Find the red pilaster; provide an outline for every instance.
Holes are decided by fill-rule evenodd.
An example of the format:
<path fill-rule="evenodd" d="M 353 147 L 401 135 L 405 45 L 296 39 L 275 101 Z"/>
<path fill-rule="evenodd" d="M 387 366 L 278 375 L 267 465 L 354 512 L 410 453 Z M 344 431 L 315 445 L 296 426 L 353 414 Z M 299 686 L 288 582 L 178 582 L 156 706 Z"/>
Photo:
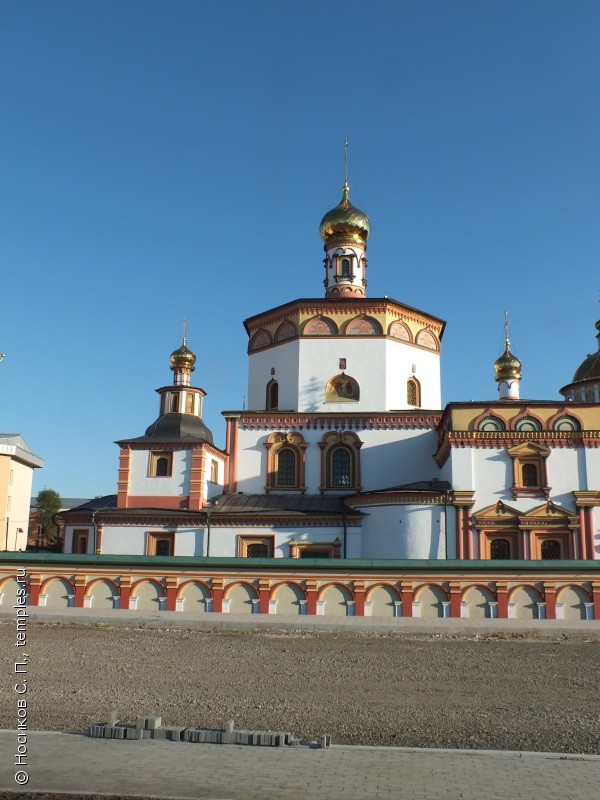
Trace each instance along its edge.
<path fill-rule="evenodd" d="M 213 612 L 218 613 L 222 613 L 224 588 L 223 579 L 214 579 L 212 582 L 212 597 L 213 601 L 212 606 Z"/>
<path fill-rule="evenodd" d="M 412 617 L 412 610 L 414 595 L 414 590 L 411 584 L 410 586 L 402 586 L 402 593 L 401 597 L 402 601 L 402 613 L 403 617 Z"/>
<path fill-rule="evenodd" d="M 464 511 L 462 507 L 456 507 L 455 511 L 456 515 L 456 548 L 457 558 L 460 560 L 464 560 L 465 556 L 465 548 L 464 533 L 463 529 L 464 525 L 463 519 Z"/>
<path fill-rule="evenodd" d="M 130 451 L 128 447 L 123 447 L 120 451 L 118 474 L 118 481 L 117 488 L 118 492 L 117 497 L 117 508 L 127 508 L 128 506 L 127 502 L 130 468 Z"/>
<path fill-rule="evenodd" d="M 174 577 L 167 577 L 166 582 L 166 611 L 176 611 L 177 588 L 178 584 L 178 579 Z"/>
<path fill-rule="evenodd" d="M 355 580 L 354 584 L 355 616 L 364 616 L 365 600 L 365 584 L 362 582 L 356 582 Z"/>
<path fill-rule="evenodd" d="M 131 579 L 127 577 L 126 579 L 125 577 L 121 579 L 120 586 L 120 609 L 127 610 L 129 609 L 129 605 L 131 592 Z"/>
<path fill-rule="evenodd" d="M 39 599 L 41 584 L 41 575 L 30 575 L 29 596 L 29 605 L 34 606 L 39 606 Z"/>
<path fill-rule="evenodd" d="M 592 581 L 592 596 L 594 607 L 594 620 L 600 620 L 600 581 Z"/>
<path fill-rule="evenodd" d="M 586 526 L 585 509 L 579 506 L 578 510 L 579 532 L 579 547 L 580 559 L 587 560 L 587 547 Z"/>
<path fill-rule="evenodd" d="M 546 617 L 548 619 L 556 619 L 556 587 L 553 585 L 546 584 L 545 587 Z"/>
<path fill-rule="evenodd" d="M 307 613 L 309 615 L 316 615 L 317 607 L 317 581 L 307 581 L 306 584 Z"/>
<path fill-rule="evenodd" d="M 264 579 L 262 577 L 259 581 L 259 614 L 269 614 L 270 587 L 270 583 L 269 579 Z"/>
<path fill-rule="evenodd" d="M 504 583 L 497 583 L 496 587 L 498 607 L 498 618 L 506 619 L 508 616 L 508 586 Z"/>
<path fill-rule="evenodd" d="M 474 556 L 474 546 L 472 530 L 472 525 L 471 512 L 468 508 L 464 510 L 464 525 L 465 535 L 467 542 L 467 551 L 469 560 L 473 560 Z"/>
<path fill-rule="evenodd" d="M 80 575 L 82 576 L 77 575 L 75 578 L 74 593 L 74 603 L 75 607 L 80 608 L 84 607 L 84 600 L 86 584 L 86 575 Z"/>
<path fill-rule="evenodd" d="M 204 489 L 205 455 L 203 450 L 192 450 L 190 473 L 190 492 L 188 505 L 190 510 L 201 510 L 205 499 L 203 495 Z"/>
<path fill-rule="evenodd" d="M 461 602 L 461 591 L 460 584 L 451 582 L 450 585 L 450 613 L 452 618 L 460 618 Z"/>

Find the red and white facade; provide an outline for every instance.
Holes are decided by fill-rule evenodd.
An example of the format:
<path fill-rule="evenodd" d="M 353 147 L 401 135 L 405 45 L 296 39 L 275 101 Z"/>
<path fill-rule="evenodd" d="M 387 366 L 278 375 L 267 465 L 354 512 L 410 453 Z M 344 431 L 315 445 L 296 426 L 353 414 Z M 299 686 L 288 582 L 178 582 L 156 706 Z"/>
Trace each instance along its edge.
<path fill-rule="evenodd" d="M 366 253 L 370 224 L 366 215 L 350 204 L 345 186 L 341 203 L 324 216 L 320 229 L 325 245 L 325 297 L 292 301 L 248 318 L 248 410 L 225 410 L 225 446 L 217 447 L 202 420 L 203 391 L 191 383 L 196 358 L 184 344 L 170 356 L 174 384 L 160 388 L 159 417 L 142 436 L 121 441 L 116 495 L 64 513 L 66 553 L 145 557 L 184 556 L 193 559 L 246 559 L 248 608 L 273 613 L 277 608 L 277 569 L 256 568 L 255 558 L 299 560 L 286 580 L 285 605 L 319 614 L 319 592 L 328 588 L 318 572 L 302 569 L 303 559 L 330 559 L 337 564 L 353 559 L 448 562 L 445 578 L 424 583 L 409 570 L 403 576 L 363 578 L 352 568 L 328 582 L 340 588 L 344 613 L 370 614 L 382 604 L 392 614 L 419 615 L 418 594 L 435 585 L 421 607 L 436 607 L 440 615 L 464 616 L 463 595 L 477 587 L 488 615 L 509 615 L 510 593 L 527 585 L 555 610 L 555 595 L 568 587 L 552 574 L 551 562 L 594 562 L 600 554 L 600 405 L 570 391 L 562 401 L 520 401 L 520 363 L 508 347 L 495 364 L 500 397 L 492 402 L 452 403 L 441 409 L 440 356 L 445 323 L 437 317 L 388 298 L 367 297 Z M 203 574 L 185 578 L 181 567 L 159 570 L 165 608 L 177 610 L 183 585 L 194 585 L 213 611 L 226 609 L 227 572 L 205 568 Z M 497 577 L 500 562 L 542 562 L 548 570 L 542 583 L 519 578 Z M 583 619 L 593 613 L 595 577 L 588 569 L 571 581 Z M 482 564 L 476 583 L 460 580 L 456 560 Z M 100 578 L 118 587 L 136 574 L 125 571 Z M 381 585 L 388 600 L 369 603 L 367 595 Z"/>

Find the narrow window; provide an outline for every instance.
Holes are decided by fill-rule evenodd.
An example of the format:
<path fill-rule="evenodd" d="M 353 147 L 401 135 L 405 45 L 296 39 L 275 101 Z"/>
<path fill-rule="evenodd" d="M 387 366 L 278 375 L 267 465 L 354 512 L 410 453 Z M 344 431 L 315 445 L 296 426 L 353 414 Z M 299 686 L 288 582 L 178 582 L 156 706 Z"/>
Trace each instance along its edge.
<path fill-rule="evenodd" d="M 169 461 L 167 457 L 159 457 L 156 462 L 156 477 L 168 476 L 169 468 Z"/>
<path fill-rule="evenodd" d="M 495 539 L 491 542 L 490 551 L 490 556 L 492 560 L 505 560 L 511 558 L 510 543 L 507 539 Z"/>
<path fill-rule="evenodd" d="M 541 549 L 541 558 L 544 560 L 556 560 L 561 559 L 561 549 L 560 542 L 555 540 L 546 540 L 542 542 Z"/>
<path fill-rule="evenodd" d="M 188 393 L 186 396 L 186 413 L 190 413 L 190 414 L 194 412 L 194 397 L 193 395 Z"/>
<path fill-rule="evenodd" d="M 278 382 L 275 380 L 271 380 L 267 385 L 267 402 L 266 404 L 267 410 L 276 410 L 278 407 Z"/>
<path fill-rule="evenodd" d="M 171 544 L 170 540 L 164 539 L 160 539 L 156 541 L 156 547 L 155 554 L 158 556 L 167 556 L 171 555 Z"/>
<path fill-rule="evenodd" d="M 331 485 L 334 487 L 348 487 L 352 485 L 352 456 L 348 449 L 344 447 L 338 447 L 333 450 L 331 457 Z"/>
<path fill-rule="evenodd" d="M 170 405 L 170 410 L 173 414 L 174 413 L 178 412 L 178 395 L 175 394 L 171 396 Z"/>
<path fill-rule="evenodd" d="M 343 258 L 341 262 L 341 276 L 344 277 L 350 277 L 350 260 L 347 258 Z"/>
<path fill-rule="evenodd" d="M 172 472 L 172 453 L 164 452 L 154 452 L 150 454 L 150 462 L 149 475 L 152 477 L 161 477 L 170 476 Z"/>
<path fill-rule="evenodd" d="M 290 448 L 283 448 L 279 450 L 277 458 L 277 465 L 276 486 L 281 487 L 295 487 L 297 482 L 296 475 L 296 452 Z"/>
<path fill-rule="evenodd" d="M 539 487 L 538 470 L 537 465 L 533 463 L 525 463 L 522 467 L 522 479 L 524 487 Z"/>
<path fill-rule="evenodd" d="M 87 537 L 85 536 L 80 536 L 78 542 L 78 548 L 77 552 L 80 554 L 86 554 L 87 552 Z"/>
<path fill-rule="evenodd" d="M 211 477 L 210 479 L 212 483 L 218 483 L 218 462 L 212 459 L 211 464 Z"/>
<path fill-rule="evenodd" d="M 413 406 L 420 406 L 420 386 L 418 381 L 414 378 L 410 378 L 407 382 L 407 404 Z"/>

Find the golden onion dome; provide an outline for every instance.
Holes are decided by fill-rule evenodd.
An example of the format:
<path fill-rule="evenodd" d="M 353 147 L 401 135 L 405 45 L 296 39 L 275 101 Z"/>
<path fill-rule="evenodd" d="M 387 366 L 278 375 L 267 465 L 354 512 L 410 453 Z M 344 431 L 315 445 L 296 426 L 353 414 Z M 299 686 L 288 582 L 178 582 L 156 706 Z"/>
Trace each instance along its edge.
<path fill-rule="evenodd" d="M 333 237 L 354 241 L 364 246 L 370 233 L 370 222 L 368 216 L 349 202 L 349 188 L 346 183 L 343 188 L 343 195 L 340 203 L 325 214 L 320 223 L 320 234 L 326 245 Z"/>
<path fill-rule="evenodd" d="M 181 347 L 174 351 L 173 352 L 170 357 L 171 365 L 171 370 L 175 371 L 183 369 L 192 372 L 195 368 L 196 357 L 194 353 L 189 350 L 186 345 L 184 340 Z"/>
<path fill-rule="evenodd" d="M 496 380 L 501 380 L 509 378 L 518 379 L 521 377 L 520 372 L 522 364 L 520 360 L 510 352 L 508 343 L 506 343 L 505 350 L 503 354 L 495 361 L 494 368 L 496 375 Z"/>

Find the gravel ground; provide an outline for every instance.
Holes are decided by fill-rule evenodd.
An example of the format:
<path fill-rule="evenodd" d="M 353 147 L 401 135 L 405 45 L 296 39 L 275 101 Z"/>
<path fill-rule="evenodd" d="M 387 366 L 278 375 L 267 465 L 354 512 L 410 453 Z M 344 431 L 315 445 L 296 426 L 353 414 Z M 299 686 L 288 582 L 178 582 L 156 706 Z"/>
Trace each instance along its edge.
<path fill-rule="evenodd" d="M 164 723 L 221 727 L 226 719 L 233 717 L 237 727 L 256 729 L 283 729 L 308 740 L 328 731 L 334 743 L 423 747 L 500 749 L 600 754 L 599 698 L 600 674 L 600 642 L 565 636 L 551 642 L 506 635 L 473 640 L 435 637 L 416 639 L 397 634 L 329 633 L 286 631 L 204 631 L 180 629 L 149 629 L 88 624 L 31 622 L 28 627 L 28 729 L 81 732 L 91 723 L 104 722 L 109 711 L 115 708 L 123 721 L 134 721 L 137 715 L 161 714 Z M 16 729 L 16 695 L 13 690 L 13 663 L 15 634 L 13 622 L 0 622 L 0 642 L 6 679 L 0 695 L 0 728 Z"/>

